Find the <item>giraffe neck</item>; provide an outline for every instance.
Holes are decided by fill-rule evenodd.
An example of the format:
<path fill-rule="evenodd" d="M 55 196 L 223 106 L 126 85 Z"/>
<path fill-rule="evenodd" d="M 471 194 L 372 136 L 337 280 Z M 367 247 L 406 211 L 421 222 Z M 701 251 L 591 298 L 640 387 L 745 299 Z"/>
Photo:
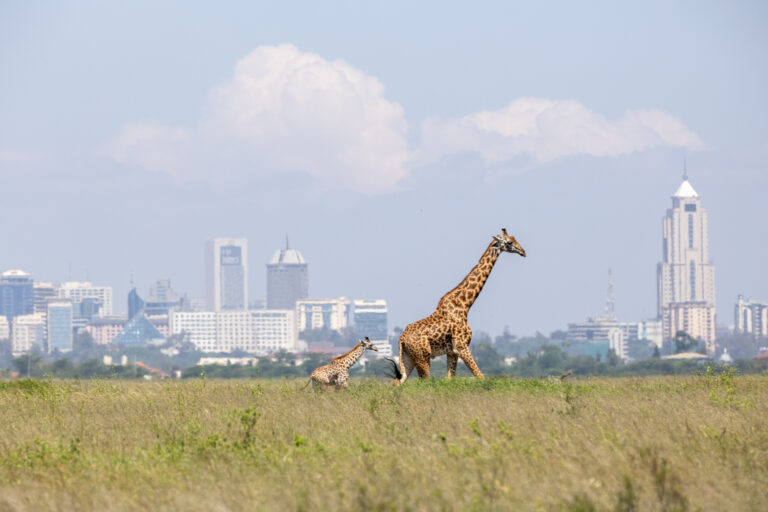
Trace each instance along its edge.
<path fill-rule="evenodd" d="M 365 350 L 361 343 L 358 343 L 354 348 L 347 353 L 335 359 L 335 361 L 343 367 L 348 368 L 355 364 L 362 355 Z"/>
<path fill-rule="evenodd" d="M 466 315 L 483 288 L 501 252 L 495 242 L 492 242 L 485 251 L 478 262 L 464 279 L 453 289 L 443 296 L 438 305 L 438 308 L 450 306 L 457 308 Z"/>

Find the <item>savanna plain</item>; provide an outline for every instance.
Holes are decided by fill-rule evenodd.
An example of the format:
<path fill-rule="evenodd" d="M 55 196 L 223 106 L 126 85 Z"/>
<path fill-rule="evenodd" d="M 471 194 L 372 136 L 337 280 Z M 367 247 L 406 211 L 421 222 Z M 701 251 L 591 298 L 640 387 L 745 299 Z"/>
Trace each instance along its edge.
<path fill-rule="evenodd" d="M 410 380 L 399 389 L 384 381 L 356 380 L 346 391 L 318 393 L 300 389 L 304 381 L 190 379 L 182 381 L 66 380 L 24 380 L 0 382 L 0 511 L 13 510 L 724 510 L 764 510 L 768 501 L 768 377 L 709 372 L 700 375 L 638 378 L 532 379 L 492 378 L 481 382 L 473 378 Z"/>

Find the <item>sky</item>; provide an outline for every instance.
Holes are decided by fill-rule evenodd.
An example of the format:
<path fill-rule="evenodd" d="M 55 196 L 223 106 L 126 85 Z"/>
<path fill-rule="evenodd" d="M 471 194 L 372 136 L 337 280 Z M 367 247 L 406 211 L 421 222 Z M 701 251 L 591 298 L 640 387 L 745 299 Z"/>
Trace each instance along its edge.
<path fill-rule="evenodd" d="M 287 238 L 309 263 L 310 297 L 386 298 L 392 329 L 431 314 L 441 296 L 466 275 L 501 228 L 516 236 L 529 256 L 503 254 L 468 317 L 474 332 L 547 333 L 604 312 L 609 268 L 613 276 L 616 314 L 624 322 L 656 317 L 656 265 L 661 260 L 662 219 L 682 178 L 683 164 L 709 215 L 710 258 L 715 263 L 718 324 L 731 324 L 737 295 L 768 302 L 768 200 L 768 5 L 763 2 L 651 1 L 631 2 L 293 2 L 82 1 L 49 3 L 5 0 L 0 5 L 0 270 L 21 268 L 40 281 L 86 280 L 114 287 L 116 311 L 124 311 L 131 280 L 144 295 L 157 278 L 170 278 L 175 291 L 204 296 L 204 240 L 216 237 L 246 237 L 249 244 L 249 297 L 254 300 L 266 298 L 266 264 Z"/>

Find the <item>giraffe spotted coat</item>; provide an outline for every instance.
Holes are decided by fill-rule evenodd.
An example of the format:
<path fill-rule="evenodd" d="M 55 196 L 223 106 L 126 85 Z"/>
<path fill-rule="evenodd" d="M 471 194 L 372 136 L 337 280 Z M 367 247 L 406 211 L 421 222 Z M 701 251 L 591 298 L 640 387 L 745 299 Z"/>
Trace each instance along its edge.
<path fill-rule="evenodd" d="M 314 370 L 304 388 L 311 382 L 315 391 L 319 389 L 323 389 L 328 386 L 333 386 L 337 389 L 346 388 L 349 377 L 349 368 L 357 362 L 366 350 L 378 351 L 377 347 L 373 344 L 368 337 L 364 337 L 353 349 L 346 353 L 333 359 L 330 363 L 319 367 Z"/>
<path fill-rule="evenodd" d="M 525 251 L 513 236 L 507 234 L 506 229 L 502 229 L 502 234 L 494 236 L 492 241 L 485 251 L 477 264 L 457 286 L 442 297 L 435 311 L 429 316 L 408 325 L 401 335 L 399 341 L 399 368 L 395 368 L 397 383 L 403 383 L 415 367 L 420 378 L 429 378 L 431 359 L 443 355 L 447 355 L 447 374 L 449 378 L 455 375 L 458 360 L 460 357 L 475 376 L 482 379 L 484 376 L 473 359 L 469 349 L 472 333 L 467 321 L 468 312 L 484 286 L 501 252 L 515 253 L 525 257 Z"/>

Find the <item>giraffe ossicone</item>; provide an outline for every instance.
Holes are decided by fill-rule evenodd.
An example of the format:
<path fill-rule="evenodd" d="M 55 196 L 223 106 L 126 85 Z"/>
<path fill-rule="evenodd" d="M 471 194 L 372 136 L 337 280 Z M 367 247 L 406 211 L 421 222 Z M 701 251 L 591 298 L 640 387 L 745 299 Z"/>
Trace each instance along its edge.
<path fill-rule="evenodd" d="M 404 382 L 415 367 L 420 378 L 429 378 L 431 359 L 445 354 L 447 358 L 447 374 L 450 379 L 455 375 L 458 359 L 462 359 L 474 376 L 482 379 L 484 376 L 473 359 L 469 349 L 472 333 L 467 321 L 468 312 L 481 291 L 501 253 L 508 252 L 525 257 L 526 252 L 513 236 L 509 235 L 504 227 L 502 233 L 494 237 L 476 265 L 459 284 L 441 298 L 435 311 L 429 316 L 408 325 L 400 336 L 399 343 L 399 368 L 395 368 L 395 377 L 397 385 Z"/>

